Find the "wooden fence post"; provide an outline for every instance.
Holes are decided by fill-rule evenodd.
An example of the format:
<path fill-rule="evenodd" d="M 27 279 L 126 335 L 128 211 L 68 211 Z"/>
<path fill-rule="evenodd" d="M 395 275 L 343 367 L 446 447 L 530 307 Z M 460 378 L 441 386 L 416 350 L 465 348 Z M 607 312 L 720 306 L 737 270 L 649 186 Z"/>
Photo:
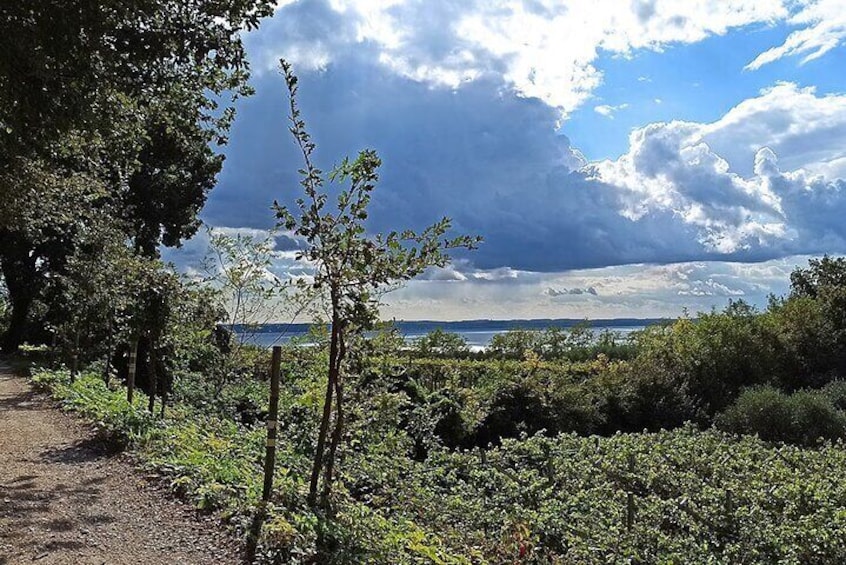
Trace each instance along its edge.
<path fill-rule="evenodd" d="M 156 348 L 156 344 L 151 338 L 149 349 L 149 360 L 150 358 L 149 368 L 147 373 L 148 377 L 148 387 L 149 391 L 148 408 L 149 414 L 154 415 L 155 398 L 157 393 L 158 385 L 157 359 Z"/>
<path fill-rule="evenodd" d="M 128 368 L 127 383 L 127 400 L 131 406 L 132 405 L 134 393 L 138 346 L 138 339 L 133 337 L 130 347 Z"/>
<path fill-rule="evenodd" d="M 273 478 L 275 463 L 276 444 L 278 424 L 278 413 L 279 384 L 281 368 L 281 346 L 274 346 L 272 350 L 270 404 L 266 422 L 267 432 L 263 490 L 261 500 L 256 512 L 252 519 L 247 537 L 246 548 L 246 554 L 247 562 L 252 563 L 254 562 L 262 526 L 267 514 L 267 505 L 272 494 Z"/>
<path fill-rule="evenodd" d="M 281 366 L 281 346 L 274 346 L 272 354 L 271 371 L 271 387 L 270 394 L 269 411 L 266 423 L 267 431 L 266 451 L 264 471 L 264 481 L 262 495 L 262 502 L 268 502 L 271 495 L 275 462 L 276 444 L 278 423 L 277 422 L 278 415 L 279 385 Z"/>
<path fill-rule="evenodd" d="M 79 330 L 77 329 L 74 335 L 74 339 L 72 355 L 72 361 L 70 375 L 70 380 L 72 384 L 75 380 L 78 372 L 79 362 Z"/>
<path fill-rule="evenodd" d="M 104 369 L 103 374 L 103 380 L 107 387 L 110 383 L 110 377 L 113 349 L 113 313 L 110 313 L 107 326 L 107 349 Z"/>

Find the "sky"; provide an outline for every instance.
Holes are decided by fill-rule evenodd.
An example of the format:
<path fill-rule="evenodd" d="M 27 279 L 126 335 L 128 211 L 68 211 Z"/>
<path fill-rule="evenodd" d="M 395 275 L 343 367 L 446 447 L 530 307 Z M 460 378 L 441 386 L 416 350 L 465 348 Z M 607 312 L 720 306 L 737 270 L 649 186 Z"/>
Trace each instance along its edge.
<path fill-rule="evenodd" d="M 289 204 L 298 196 L 298 156 L 287 128 L 286 91 L 277 67 L 280 56 L 291 62 L 300 78 L 299 102 L 324 169 L 365 148 L 375 149 L 384 161 L 367 228 L 373 233 L 404 228 L 420 229 L 446 215 L 453 219 L 453 233 L 483 236 L 479 250 L 457 254 L 451 267 L 431 271 L 385 297 L 384 318 L 458 320 L 462 319 L 663 317 L 724 307 L 733 298 L 764 306 L 768 295 L 787 293 L 790 272 L 814 256 L 846 252 L 846 0 L 281 0 L 273 17 L 245 37 L 256 95 L 239 102 L 224 169 L 201 217 L 214 229 L 260 235 L 274 224 L 272 201 Z M 299 243 L 280 233 L 272 273 L 284 279 L 303 274 L 293 255 Z M 201 234 L 167 257 L 188 270 L 204 254 L 208 236 Z"/>

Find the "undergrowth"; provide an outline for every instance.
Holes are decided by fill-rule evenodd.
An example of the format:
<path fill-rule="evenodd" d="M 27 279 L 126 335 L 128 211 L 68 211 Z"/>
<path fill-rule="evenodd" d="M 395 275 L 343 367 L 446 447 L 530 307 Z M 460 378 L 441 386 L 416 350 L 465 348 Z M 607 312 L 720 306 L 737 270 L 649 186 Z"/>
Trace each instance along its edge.
<path fill-rule="evenodd" d="M 668 432 L 582 437 L 572 434 L 522 436 L 487 449 L 453 450 L 433 446 L 423 462 L 411 457 L 414 442 L 400 430 L 398 419 L 404 393 L 372 391 L 359 423 L 351 429 L 330 517 L 313 513 L 305 504 L 310 448 L 305 430 L 310 429 L 313 388 L 295 380 L 285 386 L 273 497 L 258 545 L 258 563 L 756 563 L 842 563 L 846 558 L 846 453 L 841 443 L 821 442 L 814 449 L 770 444 L 753 437 L 739 437 L 689 426 Z M 86 374 L 70 385 L 67 373 L 38 371 L 33 378 L 67 406 L 87 416 L 104 432 L 120 434 L 146 467 L 164 476 L 172 488 L 205 511 L 215 511 L 245 536 L 259 501 L 264 432 L 262 426 L 247 426 L 179 404 L 173 407 L 165 420 L 154 420 L 145 414 L 143 397 L 129 407 L 123 389 L 106 387 L 98 377 Z"/>

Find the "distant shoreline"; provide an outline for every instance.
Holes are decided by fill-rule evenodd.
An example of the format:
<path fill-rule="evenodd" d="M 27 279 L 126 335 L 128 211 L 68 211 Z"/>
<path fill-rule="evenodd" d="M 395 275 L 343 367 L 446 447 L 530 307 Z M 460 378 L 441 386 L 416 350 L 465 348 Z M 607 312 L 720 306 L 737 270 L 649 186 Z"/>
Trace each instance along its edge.
<path fill-rule="evenodd" d="M 411 330 L 415 333 L 431 331 L 437 329 L 441 329 L 445 331 L 504 331 L 520 329 L 531 330 L 546 329 L 551 327 L 565 329 L 584 324 L 597 329 L 613 327 L 625 328 L 636 327 L 642 327 L 673 322 L 676 318 L 614 318 L 592 319 L 560 318 L 548 318 L 544 319 L 512 319 L 506 320 L 480 319 L 456 321 L 416 320 L 389 320 L 382 323 L 396 325 L 400 330 L 405 329 Z M 291 333 L 307 332 L 314 323 L 271 323 L 248 329 L 249 333 L 279 333 L 286 330 Z M 244 326 L 235 325 L 234 329 L 238 333 L 247 330 Z"/>
<path fill-rule="evenodd" d="M 582 319 L 555 319 L 473 320 L 445 322 L 432 320 L 422 321 L 393 321 L 394 326 L 406 341 L 410 343 L 436 330 L 457 334 L 474 350 L 487 347 L 494 335 L 519 330 L 538 332 L 551 328 L 566 330 L 587 323 L 590 329 L 600 332 L 605 330 L 624 335 L 643 329 L 650 325 L 670 323 L 674 320 L 666 318 L 636 319 L 631 318 L 586 320 Z M 306 336 L 314 324 L 266 324 L 258 327 L 235 327 L 235 333 L 240 335 L 242 339 L 261 346 L 267 347 L 289 341 L 293 338 Z"/>

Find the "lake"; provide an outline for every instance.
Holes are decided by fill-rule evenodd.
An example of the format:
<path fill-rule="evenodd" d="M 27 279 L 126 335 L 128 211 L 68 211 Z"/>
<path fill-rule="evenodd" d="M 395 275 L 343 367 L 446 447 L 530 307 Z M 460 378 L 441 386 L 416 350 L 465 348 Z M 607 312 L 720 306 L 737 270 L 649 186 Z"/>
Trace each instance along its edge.
<path fill-rule="evenodd" d="M 464 338 L 470 347 L 476 349 L 486 347 L 495 335 L 518 329 L 540 331 L 552 327 L 567 329 L 586 321 L 594 332 L 610 331 L 623 335 L 643 329 L 648 325 L 666 323 L 665 319 L 616 319 L 594 320 L 564 319 L 545 319 L 543 320 L 476 320 L 449 322 L 433 321 L 398 321 L 393 323 L 407 341 L 411 342 L 437 329 L 458 334 Z M 249 331 L 240 331 L 236 326 L 236 332 L 247 341 L 265 347 L 286 343 L 294 338 L 306 336 L 310 324 L 268 324 Z"/>

